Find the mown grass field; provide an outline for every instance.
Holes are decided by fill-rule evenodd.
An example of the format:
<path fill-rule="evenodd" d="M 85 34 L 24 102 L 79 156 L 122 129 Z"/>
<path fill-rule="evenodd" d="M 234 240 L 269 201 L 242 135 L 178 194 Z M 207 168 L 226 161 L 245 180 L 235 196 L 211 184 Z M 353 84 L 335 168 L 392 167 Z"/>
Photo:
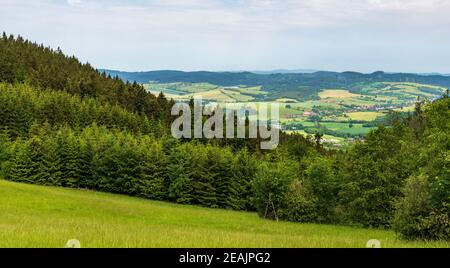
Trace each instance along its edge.
<path fill-rule="evenodd" d="M 365 112 L 355 112 L 347 113 L 347 116 L 352 120 L 371 121 L 375 120 L 378 117 L 384 115 L 384 114 L 380 112 L 376 112 L 369 111 Z"/>
<path fill-rule="evenodd" d="M 14 183 L 0 180 L 0 247 L 63 247 L 68 239 L 79 239 L 83 247 L 364 247 L 368 239 L 379 239 L 384 247 L 449 247 L 449 243 L 441 242 L 426 243 L 422 242 L 409 242 L 398 240 L 393 232 L 387 231 L 325 225 L 278 222 L 260 219 L 255 213 L 239 212 L 180 205 L 104 193 Z"/>
<path fill-rule="evenodd" d="M 328 89 L 319 93 L 319 97 L 322 99 L 331 98 L 348 98 L 357 97 L 360 95 L 352 93 L 351 94 L 348 90 L 338 89 Z"/>

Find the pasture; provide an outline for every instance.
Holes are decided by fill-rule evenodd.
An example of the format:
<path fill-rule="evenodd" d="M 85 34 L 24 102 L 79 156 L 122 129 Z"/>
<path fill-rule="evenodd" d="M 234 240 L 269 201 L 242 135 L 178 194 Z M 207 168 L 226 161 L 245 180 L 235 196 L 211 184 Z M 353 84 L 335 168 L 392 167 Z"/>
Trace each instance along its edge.
<path fill-rule="evenodd" d="M 350 120 L 365 121 L 371 121 L 375 120 L 378 116 L 383 116 L 384 114 L 380 112 L 367 111 L 365 112 L 355 112 L 347 113 L 348 118 L 352 119 Z"/>
<path fill-rule="evenodd" d="M 366 229 L 341 226 L 279 222 L 261 219 L 254 213 L 173 204 L 98 192 L 21 184 L 0 180 L 0 247 L 63 247 L 69 239 L 79 239 L 82 247 L 256 247 L 364 247 L 369 239 L 379 239 L 383 247 L 450 247 L 448 242 L 411 242 L 399 240 L 393 232 L 384 230 Z"/>
<path fill-rule="evenodd" d="M 322 99 L 331 98 L 348 98 L 357 97 L 360 95 L 352 93 L 347 90 L 339 89 L 328 89 L 319 93 L 319 97 Z"/>

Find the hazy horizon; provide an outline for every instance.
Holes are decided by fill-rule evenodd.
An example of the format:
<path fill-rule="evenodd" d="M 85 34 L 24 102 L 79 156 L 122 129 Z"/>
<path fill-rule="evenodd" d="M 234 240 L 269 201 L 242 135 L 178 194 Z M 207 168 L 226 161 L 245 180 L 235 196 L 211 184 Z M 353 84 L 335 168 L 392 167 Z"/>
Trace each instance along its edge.
<path fill-rule="evenodd" d="M 450 1 L 438 0 L 282 0 L 278 1 L 272 0 L 125 0 L 39 0 L 35 1 L 15 0 L 0 0 L 0 30 L 15 35 L 19 34 L 26 38 L 55 48 L 60 47 L 67 55 L 74 55 L 84 62 L 90 62 L 95 68 L 126 71 L 174 70 L 191 71 L 257 71 L 309 69 L 341 72 L 350 71 L 369 73 L 377 71 L 411 73 L 450 73 Z"/>
<path fill-rule="evenodd" d="M 383 70 L 378 70 L 367 72 L 363 72 L 352 70 L 345 70 L 341 71 L 331 70 L 323 70 L 301 69 L 286 69 L 280 68 L 264 70 L 213 70 L 203 69 L 193 70 L 171 69 L 161 69 L 139 70 L 135 70 L 127 71 L 129 70 L 112 69 L 97 67 L 95 67 L 99 70 L 111 71 L 115 71 L 129 73 L 138 73 L 164 71 L 169 71 L 192 72 L 230 72 L 234 73 L 245 72 L 249 72 L 261 74 L 268 73 L 266 74 L 281 73 L 303 73 L 326 72 L 335 72 L 339 73 L 348 72 L 353 72 L 365 74 L 371 74 L 377 72 L 383 72 L 388 74 L 390 73 L 395 74 L 402 73 L 406 74 L 411 73 L 409 74 L 428 75 L 438 75 L 449 76 L 450 73 L 432 72 L 401 72 L 403 71 L 395 72 L 391 72 Z"/>

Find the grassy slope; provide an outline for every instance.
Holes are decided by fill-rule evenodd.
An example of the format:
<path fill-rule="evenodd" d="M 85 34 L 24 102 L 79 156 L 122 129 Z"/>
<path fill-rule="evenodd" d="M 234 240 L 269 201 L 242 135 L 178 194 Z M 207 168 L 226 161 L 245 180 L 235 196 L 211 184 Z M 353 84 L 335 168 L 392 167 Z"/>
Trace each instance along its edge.
<path fill-rule="evenodd" d="M 68 239 L 76 238 L 80 240 L 83 247 L 363 247 L 368 239 L 377 238 L 386 247 L 421 247 L 450 246 L 443 242 L 433 243 L 408 242 L 397 240 L 394 233 L 387 231 L 362 229 L 324 225 L 286 223 L 260 219 L 253 213 L 231 211 L 178 205 L 104 193 L 20 184 L 0 180 L 0 247 L 62 247 Z"/>

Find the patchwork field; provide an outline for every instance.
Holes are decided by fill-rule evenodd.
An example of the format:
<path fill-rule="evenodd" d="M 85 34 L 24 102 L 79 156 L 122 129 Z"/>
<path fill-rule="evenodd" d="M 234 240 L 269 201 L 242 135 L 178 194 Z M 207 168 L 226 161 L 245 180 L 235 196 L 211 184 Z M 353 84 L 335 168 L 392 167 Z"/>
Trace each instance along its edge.
<path fill-rule="evenodd" d="M 261 97 L 267 94 L 267 92 L 261 90 L 261 87 L 248 87 L 244 86 L 222 87 L 206 83 L 183 83 L 179 82 L 177 83 L 170 83 L 164 84 L 154 83 L 150 83 L 143 85 L 146 89 L 155 94 L 164 93 L 168 98 L 172 98 L 176 100 L 187 100 L 191 98 L 201 98 L 208 101 L 233 103 L 231 102 L 247 102 L 255 100 L 255 98 Z"/>
<path fill-rule="evenodd" d="M 417 97 L 428 98 L 433 98 L 443 93 L 447 88 L 431 85 L 423 84 L 407 82 L 384 82 L 382 83 L 374 83 L 363 88 L 361 91 L 362 94 L 376 95 L 379 94 L 390 96 L 403 100 L 408 99 L 416 99 Z"/>
<path fill-rule="evenodd" d="M 390 231 L 344 227 L 340 226 L 278 222 L 261 219 L 254 213 L 212 209 L 158 202 L 124 196 L 96 192 L 20 184 L 0 180 L 0 247 L 63 247 L 69 239 L 78 239 L 83 247 L 364 247 L 369 239 L 379 239 L 383 247 L 450 247 L 448 242 L 409 242 L 397 239 L 396 235 Z"/>
<path fill-rule="evenodd" d="M 295 96 L 300 96 L 301 89 L 290 91 L 265 90 L 262 86 L 254 86 L 250 87 L 243 85 L 229 86 L 225 87 L 206 83 L 188 83 L 184 82 L 166 83 L 152 83 L 144 84 L 147 89 L 156 94 L 162 92 L 169 98 L 186 101 L 191 98 L 200 97 L 207 102 L 230 103 L 252 103 L 256 105 L 275 102 L 280 104 L 279 116 L 285 131 L 303 133 L 296 126 L 299 122 L 308 127 L 313 123 L 320 122 L 322 127 L 315 130 L 333 137 L 332 139 L 341 143 L 342 138 L 348 137 L 350 141 L 368 133 L 372 128 L 366 128 L 361 124 L 349 123 L 353 121 L 360 122 L 370 122 L 383 117 L 391 110 L 402 112 L 412 111 L 417 98 L 433 100 L 439 97 L 447 89 L 437 86 L 407 82 L 387 82 L 367 83 L 358 88 L 347 89 L 341 88 L 327 88 L 320 90 L 315 98 L 306 100 Z M 313 130 L 309 127 L 309 134 Z"/>

